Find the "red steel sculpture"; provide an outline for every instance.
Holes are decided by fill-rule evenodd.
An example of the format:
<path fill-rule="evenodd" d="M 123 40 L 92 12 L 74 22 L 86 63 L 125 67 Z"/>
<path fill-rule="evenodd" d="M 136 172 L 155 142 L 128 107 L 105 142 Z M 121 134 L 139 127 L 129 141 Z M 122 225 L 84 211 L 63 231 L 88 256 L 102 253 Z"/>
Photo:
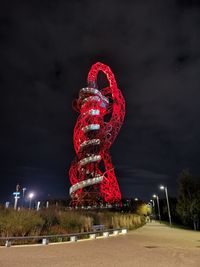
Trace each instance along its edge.
<path fill-rule="evenodd" d="M 79 98 L 74 101 L 73 104 L 74 109 L 80 113 L 75 126 L 73 138 L 76 157 L 72 163 L 69 172 L 70 181 L 72 185 L 70 188 L 70 196 L 72 197 L 71 206 L 83 206 L 87 205 L 94 206 L 104 203 L 112 204 L 121 202 L 121 194 L 114 170 L 109 152 L 109 149 L 114 141 L 123 123 L 125 114 L 125 102 L 122 94 L 117 85 L 114 75 L 109 67 L 102 63 L 98 62 L 90 68 L 87 80 L 88 87 L 80 89 Z M 102 89 L 98 89 L 97 82 L 97 78 L 99 71 L 102 71 L 106 76 L 109 83 L 108 87 Z"/>

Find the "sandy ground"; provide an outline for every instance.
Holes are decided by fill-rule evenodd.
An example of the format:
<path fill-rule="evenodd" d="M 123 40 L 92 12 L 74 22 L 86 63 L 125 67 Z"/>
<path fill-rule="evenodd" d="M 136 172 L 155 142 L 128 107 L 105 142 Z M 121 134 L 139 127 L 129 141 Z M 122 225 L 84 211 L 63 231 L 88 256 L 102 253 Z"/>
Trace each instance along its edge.
<path fill-rule="evenodd" d="M 91 267 L 108 266 L 125 267 L 129 266 L 140 267 L 159 267 L 163 266 L 168 267 L 174 266 L 178 267 L 185 266 L 195 267 L 200 266 L 200 232 L 190 231 L 170 228 L 166 226 L 155 223 L 150 223 L 147 225 L 134 231 L 129 232 L 127 235 L 114 237 L 110 237 L 106 239 L 101 238 L 96 240 L 82 241 L 75 243 L 68 243 L 44 246 L 14 247 L 7 248 L 3 247 L 0 248 L 0 267 L 63 267 L 67 266 L 80 267 L 84 266 Z"/>

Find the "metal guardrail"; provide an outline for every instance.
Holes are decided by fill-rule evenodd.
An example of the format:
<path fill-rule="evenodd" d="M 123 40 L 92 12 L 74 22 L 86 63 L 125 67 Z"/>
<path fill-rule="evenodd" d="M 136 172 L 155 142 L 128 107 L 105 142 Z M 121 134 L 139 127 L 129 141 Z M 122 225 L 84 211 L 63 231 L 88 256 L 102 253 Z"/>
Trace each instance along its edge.
<path fill-rule="evenodd" d="M 96 239 L 96 237 L 101 236 L 105 237 L 109 237 L 110 234 L 114 235 L 125 234 L 128 232 L 127 228 L 118 228 L 114 229 L 104 229 L 87 232 L 77 233 L 68 234 L 52 235 L 32 236 L 27 236 L 21 237 L 23 236 L 17 237 L 0 237 L 0 242 L 2 241 L 6 247 L 10 247 L 14 241 L 25 241 L 29 240 L 36 241 L 41 241 L 43 245 L 48 245 L 51 239 L 60 239 L 62 240 L 58 242 L 62 242 L 64 238 L 65 239 L 68 239 L 68 241 L 75 242 L 82 237 L 89 237 L 89 239 Z M 96 225 L 99 226 L 103 226 L 101 225 Z"/>
<path fill-rule="evenodd" d="M 93 231 L 103 231 L 105 229 L 105 225 L 93 225 L 92 228 Z"/>

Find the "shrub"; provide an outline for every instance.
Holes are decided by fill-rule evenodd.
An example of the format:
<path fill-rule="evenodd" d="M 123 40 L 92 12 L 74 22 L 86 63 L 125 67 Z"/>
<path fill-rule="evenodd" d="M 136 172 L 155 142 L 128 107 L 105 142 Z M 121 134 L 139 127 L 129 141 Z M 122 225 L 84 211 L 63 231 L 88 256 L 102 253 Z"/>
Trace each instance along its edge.
<path fill-rule="evenodd" d="M 144 224 L 144 220 L 142 221 L 140 216 L 136 214 L 125 214 L 117 213 L 112 215 L 112 228 L 121 228 L 125 227 L 131 230 L 143 225 Z"/>
<path fill-rule="evenodd" d="M 88 231 L 91 229 L 92 223 L 92 218 L 84 215 L 80 214 L 77 212 L 69 211 L 71 212 L 59 212 L 59 223 L 62 228 L 65 229 L 67 233 L 80 232 Z"/>
<path fill-rule="evenodd" d="M 132 214 L 116 212 L 102 211 L 104 212 L 94 212 L 94 211 L 89 213 L 90 216 L 93 217 L 94 224 L 101 224 L 105 225 L 106 228 L 121 228 L 125 227 L 131 230 L 139 227 L 145 224 L 145 217 L 137 214 Z"/>
<path fill-rule="evenodd" d="M 37 212 L 35 211 L 29 211 L 23 210 L 19 211 L 11 210 L 6 210 L 1 212 L 0 227 L 0 235 L 5 237 L 12 236 L 20 236 L 35 235 L 39 235 L 41 232 L 44 222 Z"/>
<path fill-rule="evenodd" d="M 43 234 L 59 234 L 60 227 L 59 224 L 59 218 L 58 211 L 51 208 L 47 208 L 49 209 L 44 209 L 39 211 L 40 216 L 44 221 L 44 223 L 42 231 Z M 60 232 L 61 233 L 63 233 L 63 231 Z"/>

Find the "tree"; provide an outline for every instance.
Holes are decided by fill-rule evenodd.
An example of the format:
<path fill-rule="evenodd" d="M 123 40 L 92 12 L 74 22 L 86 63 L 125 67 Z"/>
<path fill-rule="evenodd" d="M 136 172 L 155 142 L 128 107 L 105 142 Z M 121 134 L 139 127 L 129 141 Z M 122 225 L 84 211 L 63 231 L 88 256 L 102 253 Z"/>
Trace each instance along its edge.
<path fill-rule="evenodd" d="M 150 206 L 145 203 L 140 203 L 139 205 L 138 203 L 137 210 L 137 214 L 142 215 L 146 215 L 144 216 L 150 215 L 151 211 Z"/>
<path fill-rule="evenodd" d="M 193 226 L 195 230 L 197 229 L 199 225 L 200 213 L 200 189 L 199 184 L 195 182 L 195 178 L 192 176 L 188 170 L 184 170 L 180 173 L 179 178 L 178 199 L 177 208 L 177 212 L 185 225 L 191 225 L 193 222 Z"/>
<path fill-rule="evenodd" d="M 190 206 L 190 211 L 193 222 L 193 226 L 195 230 L 199 229 L 200 213 L 200 191 L 199 189 L 193 197 L 193 199 Z"/>

